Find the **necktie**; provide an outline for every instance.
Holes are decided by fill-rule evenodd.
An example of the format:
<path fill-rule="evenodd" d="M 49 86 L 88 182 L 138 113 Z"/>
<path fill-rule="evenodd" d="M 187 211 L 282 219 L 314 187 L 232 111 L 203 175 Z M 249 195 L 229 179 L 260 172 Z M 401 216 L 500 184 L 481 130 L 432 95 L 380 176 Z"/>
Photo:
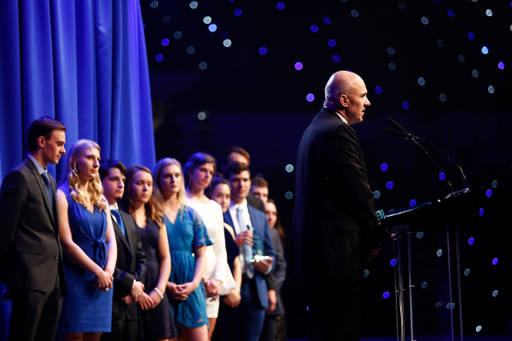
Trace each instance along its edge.
<path fill-rule="evenodd" d="M 244 255 L 245 265 L 245 272 L 248 277 L 251 278 L 254 276 L 254 265 L 249 261 L 253 258 L 253 254 L 252 247 L 249 245 L 243 244 Z M 237 209 L 237 218 L 240 228 L 240 232 L 244 232 L 244 231 L 248 230 L 248 227 L 245 223 L 243 215 L 243 210 L 240 206 Z"/>
<path fill-rule="evenodd" d="M 41 175 L 42 178 L 44 183 L 47 194 L 49 201 L 50 207 L 53 214 L 53 209 L 54 193 L 52 185 L 50 179 L 49 175 L 45 170 Z"/>
<path fill-rule="evenodd" d="M 115 219 L 123 235 L 126 239 L 126 231 L 123 220 L 122 219 L 119 211 L 114 209 L 111 209 L 111 213 Z"/>

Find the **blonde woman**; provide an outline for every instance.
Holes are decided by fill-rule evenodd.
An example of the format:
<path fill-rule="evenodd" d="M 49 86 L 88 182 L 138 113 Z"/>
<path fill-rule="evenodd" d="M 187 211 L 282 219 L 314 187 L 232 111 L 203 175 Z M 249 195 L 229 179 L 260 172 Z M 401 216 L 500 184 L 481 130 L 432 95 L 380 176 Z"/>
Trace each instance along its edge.
<path fill-rule="evenodd" d="M 208 320 L 206 312 L 206 299 L 203 278 L 206 265 L 205 248 L 212 244 L 207 234 L 205 226 L 197 213 L 191 208 L 185 205 L 185 189 L 181 164 L 175 159 L 167 158 L 159 161 L 155 167 L 154 173 L 155 179 L 155 203 L 158 210 L 164 214 L 169 241 L 172 263 L 171 275 L 167 284 L 167 289 L 177 327 L 179 331 L 178 340 L 206 341 L 208 337 Z"/>
<path fill-rule="evenodd" d="M 163 222 L 163 215 L 155 210 L 153 195 L 153 176 L 149 169 L 141 165 L 133 165 L 127 169 L 126 189 L 122 203 L 122 208 L 134 217 L 136 223 L 139 228 L 139 232 L 146 258 L 145 291 L 138 300 L 140 311 L 141 330 L 139 330 L 139 339 L 148 341 L 167 340 L 176 337 L 176 332 L 169 302 L 166 296 L 166 286 L 171 270 L 171 262 L 167 232 Z"/>
<path fill-rule="evenodd" d="M 111 328 L 112 296 L 112 284 L 117 254 L 117 248 L 109 208 L 102 194 L 103 190 L 99 176 L 100 148 L 97 143 L 87 140 L 78 140 L 70 149 L 68 156 L 68 167 L 65 180 L 57 191 L 57 200 L 60 219 L 59 234 L 64 255 L 64 268 L 67 287 L 67 292 L 64 298 L 62 312 L 58 325 L 59 339 L 68 340 L 99 340 L 102 332 L 110 332 Z"/>

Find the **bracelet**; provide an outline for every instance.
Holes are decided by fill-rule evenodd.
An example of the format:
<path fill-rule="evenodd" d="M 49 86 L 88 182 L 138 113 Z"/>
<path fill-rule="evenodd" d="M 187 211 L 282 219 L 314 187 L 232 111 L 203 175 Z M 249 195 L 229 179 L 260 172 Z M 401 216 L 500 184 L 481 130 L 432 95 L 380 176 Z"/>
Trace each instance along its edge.
<path fill-rule="evenodd" d="M 153 290 L 157 292 L 161 298 L 162 300 L 164 297 L 164 296 L 161 292 L 156 286 Z"/>

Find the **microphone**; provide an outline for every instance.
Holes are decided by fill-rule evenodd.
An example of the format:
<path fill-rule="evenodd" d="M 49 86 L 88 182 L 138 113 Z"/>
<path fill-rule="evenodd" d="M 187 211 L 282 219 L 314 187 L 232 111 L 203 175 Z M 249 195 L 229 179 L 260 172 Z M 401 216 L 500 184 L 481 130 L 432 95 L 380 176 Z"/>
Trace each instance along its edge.
<path fill-rule="evenodd" d="M 407 131 L 403 128 L 395 121 L 390 117 L 389 118 L 388 116 L 387 121 L 392 125 L 398 130 L 402 132 L 407 133 Z"/>
<path fill-rule="evenodd" d="M 406 138 L 407 139 L 417 139 L 419 138 L 405 131 L 399 131 L 393 130 L 386 128 L 382 128 L 381 130 L 382 132 Z"/>

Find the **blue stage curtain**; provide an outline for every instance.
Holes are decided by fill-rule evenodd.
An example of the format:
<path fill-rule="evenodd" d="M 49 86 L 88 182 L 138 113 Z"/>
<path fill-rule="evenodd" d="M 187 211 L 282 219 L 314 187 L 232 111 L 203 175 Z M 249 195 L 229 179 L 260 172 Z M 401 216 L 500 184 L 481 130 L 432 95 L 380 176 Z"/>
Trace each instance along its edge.
<path fill-rule="evenodd" d="M 31 122 L 38 117 L 46 115 L 56 118 L 67 127 L 67 149 L 76 141 L 83 138 L 97 141 L 102 149 L 102 158 L 116 158 L 128 165 L 139 163 L 152 168 L 155 162 L 155 152 L 148 68 L 143 25 L 139 0 L 92 1 L 88 0 L 19 0 L 2 2 L 0 19 L 0 179 L 26 156 L 26 133 Z M 62 162 L 56 167 L 50 167 L 50 172 L 59 179 L 66 164 Z"/>
<path fill-rule="evenodd" d="M 2 2 L 0 13 L 0 180 L 12 168 L 26 158 L 26 133 L 33 120 L 41 116 L 55 117 L 67 127 L 67 149 L 76 141 L 83 138 L 97 141 L 102 149 L 102 158 L 117 158 L 128 166 L 137 163 L 153 168 L 155 161 L 154 140 L 148 66 L 140 4 L 138 0 L 91 1 L 87 0 L 11 0 Z M 56 167 L 50 165 L 49 170 L 59 180 L 66 166 L 64 160 Z M 5 338 L 5 330 L 0 330 L 0 341 Z M 0 328 L 4 329 L 4 324 L 0 322 Z"/>

